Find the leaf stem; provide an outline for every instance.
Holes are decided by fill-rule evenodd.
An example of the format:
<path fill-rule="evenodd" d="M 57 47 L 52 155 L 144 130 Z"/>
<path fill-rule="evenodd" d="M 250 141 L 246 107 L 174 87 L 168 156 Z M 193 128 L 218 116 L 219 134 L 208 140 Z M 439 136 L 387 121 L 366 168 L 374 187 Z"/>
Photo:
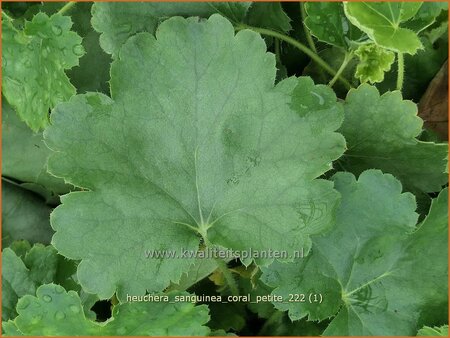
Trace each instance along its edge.
<path fill-rule="evenodd" d="M 344 60 L 343 61 L 340 67 L 335 75 L 330 81 L 328 85 L 331 87 L 333 86 L 338 79 L 340 77 L 350 61 L 353 59 L 353 52 L 345 52 Z"/>
<path fill-rule="evenodd" d="M 262 336 L 266 335 L 266 332 L 270 326 L 271 325 L 275 323 L 280 319 L 283 317 L 283 312 L 282 312 L 278 310 L 274 310 L 274 311 L 271 316 L 267 319 L 258 333 L 258 335 Z"/>
<path fill-rule="evenodd" d="M 280 33 L 268 29 L 239 24 L 234 28 L 238 31 L 245 29 L 249 29 L 261 34 L 277 38 L 290 44 L 298 49 L 307 55 L 315 62 L 327 72 L 333 76 L 335 76 L 337 72 L 327 63 L 309 48 L 300 42 L 290 37 Z M 341 76 L 337 78 L 349 89 L 353 88 L 347 80 Z"/>
<path fill-rule="evenodd" d="M 223 275 L 232 294 L 232 295 L 237 296 L 239 295 L 237 284 L 232 275 L 232 273 L 228 268 L 227 263 L 223 260 L 219 258 L 215 258 L 215 260 L 219 270 Z"/>
<path fill-rule="evenodd" d="M 398 65 L 397 84 L 397 90 L 402 91 L 404 79 L 404 56 L 402 53 L 398 53 L 397 55 Z"/>
<path fill-rule="evenodd" d="M 300 10 L 302 22 L 306 38 L 310 48 L 313 52 L 317 54 L 317 50 L 311 34 L 308 28 L 305 23 L 305 19 L 307 15 L 306 13 L 304 1 L 299 3 L 300 7 Z"/>
<path fill-rule="evenodd" d="M 63 15 L 75 5 L 76 5 L 76 1 L 70 1 L 66 3 L 57 13 L 58 14 Z"/>

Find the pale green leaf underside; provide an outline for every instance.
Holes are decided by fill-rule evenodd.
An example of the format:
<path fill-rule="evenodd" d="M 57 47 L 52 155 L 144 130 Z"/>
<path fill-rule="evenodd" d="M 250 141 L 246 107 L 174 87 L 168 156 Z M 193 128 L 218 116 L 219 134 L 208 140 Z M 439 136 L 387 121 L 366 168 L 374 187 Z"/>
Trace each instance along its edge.
<path fill-rule="evenodd" d="M 441 336 L 448 337 L 448 325 L 444 325 L 440 327 L 433 327 L 425 326 L 418 331 L 417 336 Z"/>
<path fill-rule="evenodd" d="M 305 8 L 308 15 L 305 19 L 305 23 L 312 35 L 313 35 L 318 39 L 329 44 L 346 49 L 349 49 L 351 42 L 359 40 L 363 36 L 363 32 L 349 22 L 344 13 L 344 8 L 342 3 L 338 2 L 306 2 Z"/>
<path fill-rule="evenodd" d="M 350 22 L 366 33 L 369 37 L 382 47 L 401 53 L 415 54 L 422 45 L 420 40 L 415 32 L 404 27 L 406 22 L 412 18 L 421 7 L 422 2 L 346 2 L 344 5 L 345 13 Z"/>
<path fill-rule="evenodd" d="M 85 53 L 81 43 L 81 37 L 71 30 L 72 23 L 70 18 L 57 14 L 50 17 L 43 13 L 39 13 L 34 16 L 32 21 L 26 23 L 23 31 L 17 30 L 8 18 L 3 17 L 2 24 L 2 92 L 8 102 L 17 112 L 20 117 L 32 130 L 37 131 L 47 126 L 49 110 L 55 107 L 57 103 L 67 100 L 75 93 L 75 89 L 70 82 L 64 71 L 78 65 L 78 59 Z"/>
<path fill-rule="evenodd" d="M 235 35 L 233 26 L 221 16 L 215 14 L 208 20 L 171 18 L 160 25 L 155 37 L 147 33 L 138 34 L 125 44 L 111 70 L 112 99 L 100 94 L 80 95 L 57 107 L 52 114 L 52 125 L 45 132 L 46 143 L 55 151 L 49 161 L 49 171 L 91 191 L 71 193 L 62 198 L 63 204 L 52 213 L 51 221 L 56 233 L 52 240 L 58 251 L 69 258 L 82 260 L 78 272 L 81 284 L 90 292 L 107 299 L 118 289 L 120 299 L 126 294 L 143 294 L 145 290 L 158 291 L 177 281 L 194 261 L 190 259 L 147 259 L 144 253 L 147 249 L 197 250 L 201 234 L 210 244 L 240 250 L 286 250 L 291 253 L 303 246 L 307 252 L 310 246 L 309 235 L 322 232 L 331 223 L 337 196 L 330 182 L 315 179 L 331 168 L 331 161 L 340 156 L 345 148 L 342 136 L 334 132 L 342 122 L 342 109 L 332 91 L 324 86 L 315 86 L 310 78 L 289 79 L 275 86 L 275 56 L 267 53 L 264 41 L 258 34 L 245 30 Z M 271 260 L 260 259 L 257 263 L 266 264 Z M 292 91 L 296 98 L 291 106 Z"/>
<path fill-rule="evenodd" d="M 416 219 L 414 197 L 408 193 L 401 194 L 401 184 L 390 175 L 373 170 L 362 173 L 358 181 L 350 173 L 339 173 L 334 177 L 336 189 L 342 194 L 342 202 L 337 214 L 336 226 L 329 234 L 315 237 L 311 256 L 294 263 L 285 264 L 275 263 L 264 270 L 263 281 L 276 288 L 272 293 L 286 296 L 290 293 L 323 293 L 323 304 L 295 303 L 274 303 L 277 308 L 289 311 L 289 316 L 295 320 L 306 316 L 310 319 L 322 319 L 335 316 L 323 334 L 340 336 L 353 335 L 413 335 L 426 320 L 445 320 L 447 285 L 447 263 L 446 259 L 447 243 L 447 190 L 443 191 L 434 202 L 429 215 L 417 231 L 413 232 Z"/>
<path fill-rule="evenodd" d="M 368 82 L 373 83 L 382 82 L 384 79 L 384 73 L 390 70 L 391 66 L 394 61 L 395 57 L 394 53 L 388 50 L 379 47 L 375 44 L 364 44 L 359 47 L 355 52 L 358 57 L 360 61 L 356 69 L 355 77 L 359 78 L 361 82 Z"/>
<path fill-rule="evenodd" d="M 19 118 L 10 106 L 4 100 L 2 103 L 2 175 L 8 178 L 25 183 L 25 187 L 41 192 L 44 197 L 49 200 L 62 193 L 66 193 L 70 190 L 69 186 L 65 184 L 63 180 L 55 177 L 47 173 L 47 160 L 51 152 L 44 143 L 42 133 L 35 133 L 23 122 Z"/>
<path fill-rule="evenodd" d="M 131 35 L 141 32 L 148 32 L 154 34 L 159 23 L 168 17 L 173 16 L 191 16 L 208 17 L 215 13 L 221 14 L 233 21 L 237 22 L 241 22 L 247 11 L 251 2 L 196 2 L 192 3 L 186 2 L 144 2 L 136 3 L 104 2 L 94 3 L 92 10 L 92 25 L 97 32 L 101 33 L 100 40 L 100 44 L 105 51 L 116 56 L 121 47 Z"/>
<path fill-rule="evenodd" d="M 442 185 L 447 182 L 446 167 L 446 160 L 448 145 L 419 141 L 415 138 L 421 133 L 423 121 L 417 116 L 417 107 L 413 102 L 402 99 L 400 92 L 388 92 L 380 96 L 378 90 L 374 87 L 365 84 L 349 91 L 344 105 L 345 117 L 341 130 L 346 139 L 348 149 L 343 157 L 339 160 L 338 168 L 358 174 L 367 169 L 376 168 L 392 174 L 400 180 L 406 189 L 415 192 L 419 191 L 428 192 L 440 191 Z"/>
<path fill-rule="evenodd" d="M 175 336 L 179 335 L 190 336 L 203 336 L 209 334 L 209 328 L 203 325 L 209 320 L 208 310 L 205 305 L 197 306 L 191 303 L 145 302 L 120 304 L 114 307 L 112 318 L 105 323 L 99 323 L 86 319 L 80 299 L 76 292 L 72 291 L 66 292 L 61 286 L 53 284 L 46 284 L 37 289 L 36 296 L 26 296 L 21 298 L 17 306 L 18 316 L 14 321 L 10 321 L 3 324 L 6 335 L 14 335 L 18 332 L 24 335 L 41 336 L 120 336 L 128 335 L 137 336 Z"/>

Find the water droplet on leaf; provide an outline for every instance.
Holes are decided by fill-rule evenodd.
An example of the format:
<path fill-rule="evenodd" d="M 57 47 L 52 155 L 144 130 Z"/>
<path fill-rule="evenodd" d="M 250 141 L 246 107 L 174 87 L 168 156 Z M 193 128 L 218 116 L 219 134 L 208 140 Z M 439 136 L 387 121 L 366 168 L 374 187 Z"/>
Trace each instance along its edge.
<path fill-rule="evenodd" d="M 117 34 L 126 34 L 130 33 L 132 29 L 132 25 L 130 24 L 124 24 L 122 25 L 117 28 Z"/>
<path fill-rule="evenodd" d="M 78 306 L 74 304 L 75 305 L 70 305 L 69 308 L 70 311 L 76 314 L 79 313 L 80 313 L 80 309 L 79 306 Z"/>
<path fill-rule="evenodd" d="M 43 298 L 44 302 L 47 302 L 48 303 L 52 301 L 52 297 L 49 295 L 44 295 Z"/>
<path fill-rule="evenodd" d="M 61 36 L 62 34 L 62 28 L 60 26 L 56 25 L 54 25 L 53 27 L 52 25 L 52 30 L 55 35 L 57 36 Z"/>
<path fill-rule="evenodd" d="M 61 311 L 57 311 L 55 314 L 55 319 L 60 320 L 64 319 L 66 317 L 65 313 Z"/>
<path fill-rule="evenodd" d="M 30 301 L 26 298 L 22 299 L 19 303 L 18 302 L 17 309 L 21 310 L 25 309 L 30 305 Z"/>
<path fill-rule="evenodd" d="M 42 319 L 42 315 L 34 315 L 31 320 L 32 325 L 33 324 L 36 324 L 40 322 Z"/>
<path fill-rule="evenodd" d="M 72 50 L 75 55 L 80 57 L 84 55 L 84 47 L 80 44 L 78 44 L 73 46 Z"/>

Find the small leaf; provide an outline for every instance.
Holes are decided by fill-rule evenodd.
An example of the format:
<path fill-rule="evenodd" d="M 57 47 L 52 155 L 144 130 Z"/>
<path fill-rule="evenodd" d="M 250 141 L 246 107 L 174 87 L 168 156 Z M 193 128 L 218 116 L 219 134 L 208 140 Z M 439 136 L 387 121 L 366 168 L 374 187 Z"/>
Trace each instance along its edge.
<path fill-rule="evenodd" d="M 422 2 L 344 2 L 345 13 L 350 22 L 364 32 L 376 43 L 380 46 L 395 52 L 414 54 L 423 47 L 416 33 L 409 29 L 404 28 L 405 22 L 411 19 L 417 12 L 421 8 Z"/>
<path fill-rule="evenodd" d="M 390 51 L 383 48 L 379 47 L 375 44 L 362 44 L 354 53 L 359 57 L 360 61 L 357 66 L 355 76 L 359 78 L 361 82 L 367 82 L 374 83 L 383 81 L 384 77 L 384 73 L 390 70 L 391 66 L 394 61 L 395 57 L 394 53 Z"/>
<path fill-rule="evenodd" d="M 140 336 L 175 336 L 179 335 L 188 336 L 206 336 L 210 330 L 204 325 L 209 319 L 208 310 L 205 305 L 195 306 L 193 303 L 143 302 L 119 304 L 113 308 L 113 317 L 105 323 L 99 323 L 85 318 L 80 298 L 76 292 L 64 290 L 61 286 L 53 284 L 46 284 L 37 289 L 36 296 L 25 296 L 20 299 L 17 307 L 19 315 L 15 320 L 3 324 L 4 329 L 8 328 L 7 335 L 12 334 L 10 330 L 14 328 L 24 335 L 39 336 L 123 336 L 127 335 Z"/>
<path fill-rule="evenodd" d="M 14 27 L 14 22 L 7 18 L 3 17 L 2 24 L 2 42 L 3 46 L 2 59 L 2 92 L 8 102 L 17 112 L 21 119 L 34 131 L 44 128 L 48 125 L 49 110 L 55 107 L 58 103 L 66 100 L 75 94 L 75 89 L 70 82 L 64 71 L 78 65 L 78 59 L 84 55 L 84 49 L 81 44 L 81 37 L 71 30 L 72 23 L 70 18 L 57 14 L 50 17 L 43 13 L 39 13 L 30 21 L 25 23 L 25 27 L 23 31 Z"/>

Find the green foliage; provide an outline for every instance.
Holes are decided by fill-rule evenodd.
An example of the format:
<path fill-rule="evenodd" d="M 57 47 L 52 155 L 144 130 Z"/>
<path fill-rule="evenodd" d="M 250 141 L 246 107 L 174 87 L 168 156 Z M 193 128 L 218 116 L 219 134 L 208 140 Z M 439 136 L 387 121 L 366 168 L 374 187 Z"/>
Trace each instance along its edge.
<path fill-rule="evenodd" d="M 346 15 L 350 22 L 364 32 L 379 45 L 395 52 L 403 53 L 414 54 L 422 47 L 420 40 L 415 32 L 405 27 L 405 22 L 412 19 L 423 4 L 420 2 L 348 2 L 343 4 Z"/>
<path fill-rule="evenodd" d="M 23 31 L 15 26 L 15 21 L 2 14 L 2 42 L 5 47 L 2 52 L 2 92 L 8 102 L 18 113 L 21 119 L 32 129 L 36 131 L 48 125 L 48 112 L 58 103 L 66 100 L 76 93 L 74 88 L 64 71 L 78 65 L 78 59 L 84 55 L 84 49 L 81 43 L 81 39 L 75 32 L 71 31 L 72 22 L 69 17 L 56 14 L 50 17 L 43 13 L 39 13 L 30 21 L 25 22 Z"/>
<path fill-rule="evenodd" d="M 399 92 L 390 92 L 380 95 L 376 88 L 368 85 L 362 85 L 358 88 L 350 90 L 344 104 L 345 118 L 341 130 L 346 139 L 348 149 L 338 164 L 343 170 L 352 172 L 358 175 L 366 169 L 377 168 L 394 175 L 402 182 L 406 189 L 415 192 L 419 191 L 428 192 L 439 191 L 441 186 L 447 182 L 447 176 L 445 172 L 448 144 L 418 141 L 417 137 L 421 133 L 423 121 L 417 116 L 417 107 L 413 102 L 404 100 Z"/>
<path fill-rule="evenodd" d="M 448 145 L 432 130 L 425 130 L 416 105 L 448 58 L 448 5 L 443 2 L 178 2 L 51 2 L 17 3 L 2 3 L 2 334 L 9 336 L 290 336 L 448 335 Z M 169 297 L 144 300 L 143 296 Z"/>
<path fill-rule="evenodd" d="M 425 326 L 421 329 L 419 331 L 417 334 L 417 336 L 448 336 L 448 325 L 444 325 L 440 327 L 431 327 Z"/>
<path fill-rule="evenodd" d="M 152 303 L 122 304 L 114 307 L 113 318 L 104 325 L 85 318 L 80 298 L 75 291 L 65 291 L 61 286 L 53 284 L 45 284 L 37 289 L 36 296 L 25 296 L 20 299 L 17 306 L 18 316 L 13 322 L 9 322 L 2 327 L 7 335 L 12 335 L 19 331 L 22 335 L 43 336 L 57 336 L 90 335 L 94 336 L 133 335 L 169 336 L 184 335 L 208 335 L 209 329 L 203 325 L 208 321 L 208 309 L 204 306 L 196 306 L 190 303 L 171 304 L 165 303 Z"/>
<path fill-rule="evenodd" d="M 357 182 L 350 173 L 339 173 L 334 176 L 335 186 L 343 197 L 337 213 L 336 227 L 325 235 L 315 237 L 312 254 L 304 260 L 287 264 L 275 263 L 264 269 L 263 281 L 276 289 L 272 292 L 287 298 L 289 293 L 323 294 L 323 302 L 319 304 L 305 302 L 273 303 L 278 308 L 288 312 L 291 319 L 296 320 L 307 316 L 308 320 L 321 320 L 335 316 L 323 334 L 336 336 L 351 335 L 413 335 L 425 317 L 445 320 L 445 314 L 436 311 L 436 305 L 441 304 L 446 307 L 447 283 L 447 258 L 446 254 L 447 248 L 447 213 L 448 193 L 445 189 L 433 203 L 430 213 L 426 220 L 415 229 L 417 215 L 414 211 L 415 207 L 414 197 L 409 193 L 401 193 L 401 183 L 391 176 L 372 169 L 361 174 Z M 418 274 L 418 266 L 423 268 Z"/>
<path fill-rule="evenodd" d="M 357 65 L 355 76 L 359 78 L 361 82 L 367 82 L 374 83 L 383 81 L 385 72 L 390 70 L 391 66 L 394 61 L 395 55 L 391 52 L 387 50 L 381 48 L 374 44 L 364 44 L 359 47 L 355 52 L 361 62 Z"/>
<path fill-rule="evenodd" d="M 309 79 L 291 79 L 273 87 L 275 73 L 274 58 L 266 54 L 263 40 L 255 33 L 246 30 L 235 36 L 230 22 L 215 14 L 208 21 L 200 22 L 178 18 L 169 19 L 159 26 L 156 40 L 149 34 L 139 34 L 122 47 L 120 59 L 111 65 L 113 99 L 97 94 L 77 96 L 65 104 L 59 105 L 52 115 L 52 126 L 45 131 L 45 139 L 50 148 L 56 151 L 49 161 L 49 171 L 76 185 L 93 191 L 64 195 L 61 206 L 52 213 L 52 225 L 57 232 L 53 239 L 54 246 L 67 257 L 83 260 L 78 271 L 81 284 L 88 290 L 107 298 L 113 294 L 116 284 L 120 284 L 119 299 L 126 293 L 144 294 L 145 290 L 161 291 L 172 281 L 176 283 L 193 262 L 189 259 L 171 259 L 161 263 L 144 257 L 144 250 L 149 248 L 182 249 L 197 250 L 200 235 L 206 243 L 242 251 L 251 245 L 255 250 L 280 249 L 291 251 L 302 245 L 308 250 L 309 236 L 329 226 L 337 197 L 328 182 L 313 179 L 329 169 L 331 161 L 339 157 L 344 148 L 343 137 L 332 132 L 339 127 L 342 117 L 342 108 L 329 88 L 315 87 Z M 113 264 L 112 258 L 124 250 L 124 269 L 108 272 Z M 81 249 L 72 238 L 93 228 L 98 228 L 98 233 L 84 238 Z M 238 67 L 234 63 L 235 56 L 247 52 L 249 62 Z M 128 151 L 128 144 L 136 144 L 133 161 L 121 161 Z M 144 268 L 137 278 L 129 279 L 134 273 L 136 259 Z M 248 229 L 237 242 L 235 235 L 243 221 Z M 101 237 L 116 236 L 119 232 L 120 239 L 113 244 L 101 241 Z M 148 100 L 143 98 L 141 90 L 135 87 L 136 80 L 152 97 Z M 289 95 L 294 90 L 296 97 L 294 110 L 289 107 Z M 178 96 L 177 101 L 167 99 L 167 86 Z M 149 78 L 147 71 L 161 65 L 159 60 L 164 60 L 163 66 Z M 301 148 L 294 142 L 298 137 L 307 140 Z M 174 43 L 182 47 L 184 55 L 173 50 Z M 239 83 L 238 78 L 252 78 L 250 83 Z M 321 212 L 314 213 L 309 209 L 312 204 Z M 91 278 L 99 268 L 105 272 Z M 99 114 L 110 117 L 102 120 L 96 118 Z M 101 142 L 92 139 L 92 135 L 99 135 Z M 150 164 L 146 158 L 159 159 Z M 271 128 L 266 128 L 265 121 L 270 121 Z M 285 234 L 290 234 L 292 241 L 286 240 Z M 258 190 L 263 181 L 266 189 Z M 211 95 L 200 95 L 207 89 Z M 91 204 L 100 206 L 92 211 Z M 76 158 L 65 154 L 80 154 Z M 309 165 L 297 165 L 307 160 Z M 130 249 L 129 243 L 139 244 Z M 270 261 L 258 260 L 261 265 Z M 279 140 L 274 148 L 273 139 Z M 286 225 L 281 229 L 280 220 Z"/>

